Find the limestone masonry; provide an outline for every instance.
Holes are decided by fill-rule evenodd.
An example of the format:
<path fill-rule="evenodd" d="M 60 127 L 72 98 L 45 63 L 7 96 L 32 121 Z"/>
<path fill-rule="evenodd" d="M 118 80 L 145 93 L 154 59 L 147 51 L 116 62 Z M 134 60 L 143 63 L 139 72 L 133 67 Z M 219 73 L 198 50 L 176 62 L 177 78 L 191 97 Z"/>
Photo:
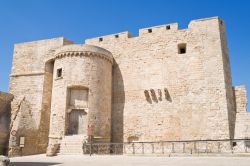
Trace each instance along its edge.
<path fill-rule="evenodd" d="M 64 38 L 57 38 L 16 44 L 14 50 L 13 65 L 10 80 L 10 93 L 15 96 L 11 104 L 11 130 L 15 134 L 10 136 L 10 147 L 9 154 L 14 155 L 28 155 L 47 152 L 49 156 L 57 153 L 59 148 L 63 149 L 67 140 L 76 137 L 88 141 L 87 136 L 91 135 L 96 142 L 164 141 L 250 138 L 250 114 L 246 112 L 247 104 L 246 90 L 245 86 L 232 87 L 232 84 L 225 26 L 224 22 L 217 17 L 190 21 L 187 29 L 179 29 L 177 23 L 169 24 L 146 28 L 139 30 L 139 36 L 133 37 L 129 32 L 125 32 L 89 39 L 82 45 L 76 44 Z M 14 139 L 17 145 L 12 145 Z"/>

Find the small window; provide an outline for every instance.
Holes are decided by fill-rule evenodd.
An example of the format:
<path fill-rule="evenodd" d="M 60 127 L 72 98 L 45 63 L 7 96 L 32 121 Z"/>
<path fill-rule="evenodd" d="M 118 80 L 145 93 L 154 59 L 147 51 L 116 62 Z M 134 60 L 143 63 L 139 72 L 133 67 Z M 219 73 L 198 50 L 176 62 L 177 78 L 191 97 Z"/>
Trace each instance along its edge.
<path fill-rule="evenodd" d="M 152 29 L 148 29 L 148 33 L 152 33 Z"/>
<path fill-rule="evenodd" d="M 103 38 L 99 38 L 99 42 L 103 41 Z"/>
<path fill-rule="evenodd" d="M 170 30 L 170 25 L 167 25 L 166 28 L 166 30 Z"/>
<path fill-rule="evenodd" d="M 233 147 L 236 146 L 237 146 L 237 142 L 233 142 Z"/>
<path fill-rule="evenodd" d="M 181 54 L 185 54 L 186 52 L 186 44 L 184 43 L 180 44 L 178 46 L 178 53 Z"/>
<path fill-rule="evenodd" d="M 60 69 L 57 69 L 57 78 L 61 78 L 62 76 L 62 68 L 58 68 Z"/>
<path fill-rule="evenodd" d="M 119 35 L 115 35 L 115 38 L 119 38 Z"/>

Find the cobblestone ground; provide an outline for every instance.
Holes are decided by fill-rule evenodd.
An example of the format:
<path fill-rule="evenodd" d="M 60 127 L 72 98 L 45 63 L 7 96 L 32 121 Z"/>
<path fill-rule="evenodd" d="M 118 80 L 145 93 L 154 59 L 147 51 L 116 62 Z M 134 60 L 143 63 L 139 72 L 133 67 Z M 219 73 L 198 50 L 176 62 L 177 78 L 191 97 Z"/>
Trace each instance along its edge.
<path fill-rule="evenodd" d="M 11 166 L 85 166 L 83 165 L 90 166 L 131 166 L 135 165 L 138 166 L 250 166 L 250 157 L 173 157 L 141 156 L 95 156 L 73 155 L 66 155 L 51 157 L 47 157 L 44 155 L 36 155 L 32 156 L 20 157 L 11 158 Z"/>

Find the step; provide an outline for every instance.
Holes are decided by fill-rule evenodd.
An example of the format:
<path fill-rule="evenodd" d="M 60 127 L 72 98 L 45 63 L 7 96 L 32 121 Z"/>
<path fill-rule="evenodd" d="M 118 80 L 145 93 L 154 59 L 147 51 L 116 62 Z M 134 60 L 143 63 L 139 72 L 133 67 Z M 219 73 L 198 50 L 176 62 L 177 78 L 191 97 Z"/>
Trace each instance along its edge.
<path fill-rule="evenodd" d="M 78 146 L 82 147 L 84 145 L 82 144 L 61 144 L 60 148 L 61 147 L 68 147 L 72 146 L 73 147 L 78 147 Z"/>
<path fill-rule="evenodd" d="M 63 150 L 58 153 L 67 153 L 65 152 L 72 153 L 82 153 L 84 151 L 82 150 Z"/>
<path fill-rule="evenodd" d="M 83 145 L 83 142 L 63 142 L 65 143 L 61 143 L 61 145 Z"/>
<path fill-rule="evenodd" d="M 64 139 L 87 139 L 88 137 L 84 135 L 72 135 L 68 136 L 64 136 Z"/>
<path fill-rule="evenodd" d="M 60 152 L 57 154 L 83 154 L 83 151 L 62 151 L 64 152 Z"/>
<path fill-rule="evenodd" d="M 57 155 L 77 155 L 82 154 L 84 153 L 57 153 Z"/>
<path fill-rule="evenodd" d="M 70 148 L 68 149 L 60 149 L 60 152 L 67 151 L 81 151 L 84 150 L 79 148 L 79 149 Z"/>
<path fill-rule="evenodd" d="M 83 154 L 83 150 L 82 148 L 83 144 L 87 138 L 86 136 L 82 135 L 74 135 L 70 136 L 65 136 L 62 140 L 60 146 L 59 150 L 58 148 L 58 153 L 56 154 L 61 155 L 67 154 L 68 155 L 73 154 L 71 155 L 79 154 Z"/>
<path fill-rule="evenodd" d="M 69 142 L 64 142 L 60 143 L 63 145 L 70 144 L 83 144 L 83 142 L 79 141 L 81 142 L 71 142 L 67 141 Z"/>
<path fill-rule="evenodd" d="M 83 143 L 85 141 L 81 140 L 64 140 L 60 142 L 63 143 L 69 143 L 67 142 L 76 143 Z"/>
<path fill-rule="evenodd" d="M 84 139 L 63 139 L 65 140 L 61 140 L 64 141 L 84 141 Z"/>
<path fill-rule="evenodd" d="M 82 149 L 82 146 L 62 146 L 60 149 L 60 150 L 67 149 Z"/>
<path fill-rule="evenodd" d="M 77 148 L 79 149 L 73 148 L 63 148 L 65 149 L 60 149 L 60 152 L 65 151 L 82 151 L 82 148 Z"/>

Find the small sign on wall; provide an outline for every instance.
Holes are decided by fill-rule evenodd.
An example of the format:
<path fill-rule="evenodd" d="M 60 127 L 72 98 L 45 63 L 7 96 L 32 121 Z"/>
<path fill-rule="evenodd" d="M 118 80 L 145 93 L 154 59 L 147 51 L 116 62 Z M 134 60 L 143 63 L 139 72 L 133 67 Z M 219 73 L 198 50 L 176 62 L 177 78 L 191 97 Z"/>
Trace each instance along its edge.
<path fill-rule="evenodd" d="M 11 136 L 9 142 L 9 146 L 11 147 L 15 147 L 16 145 L 16 136 Z"/>
<path fill-rule="evenodd" d="M 20 137 L 20 147 L 24 147 L 25 141 L 25 137 Z"/>

